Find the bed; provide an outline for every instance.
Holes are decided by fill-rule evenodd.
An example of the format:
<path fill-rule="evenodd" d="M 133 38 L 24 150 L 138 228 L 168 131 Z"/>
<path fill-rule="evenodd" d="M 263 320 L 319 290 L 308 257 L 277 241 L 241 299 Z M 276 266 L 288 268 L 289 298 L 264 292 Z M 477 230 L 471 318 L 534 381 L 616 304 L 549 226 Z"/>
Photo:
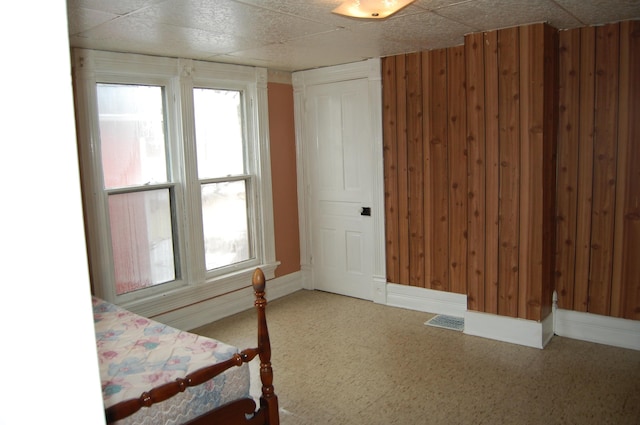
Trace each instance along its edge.
<path fill-rule="evenodd" d="M 173 328 L 135 314 L 115 305 L 94 297 L 93 304 L 97 346 L 106 419 L 108 424 L 128 425 L 219 424 L 225 425 L 240 424 L 279 425 L 278 398 L 274 392 L 270 342 L 266 319 L 265 279 L 262 270 L 256 269 L 252 278 L 258 322 L 257 347 L 240 350 L 222 342 Z M 260 363 L 261 394 L 256 402 L 250 394 L 250 375 L 247 363 L 258 356 Z"/>

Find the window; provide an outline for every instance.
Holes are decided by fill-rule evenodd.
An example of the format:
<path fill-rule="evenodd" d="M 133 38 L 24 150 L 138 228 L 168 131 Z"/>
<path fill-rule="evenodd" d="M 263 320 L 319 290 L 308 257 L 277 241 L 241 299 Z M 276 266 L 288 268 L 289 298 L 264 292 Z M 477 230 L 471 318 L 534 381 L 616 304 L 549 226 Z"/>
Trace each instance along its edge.
<path fill-rule="evenodd" d="M 124 84 L 110 84 L 96 83 L 97 94 L 101 164 L 104 193 L 107 199 L 115 289 L 118 296 L 156 285 L 175 281 L 179 274 L 176 268 L 173 231 L 175 218 L 170 207 L 175 203 L 175 190 L 169 179 L 166 150 L 164 96 L 162 87 Z"/>
<path fill-rule="evenodd" d="M 89 252 L 94 290 L 100 297 L 129 306 L 153 305 L 159 295 L 163 298 L 163 310 L 175 308 L 248 285 L 237 278 L 260 265 L 267 274 L 275 268 L 266 113 L 266 70 L 189 60 L 78 50 L 74 54 L 79 144 Z M 152 307 L 148 314 L 163 312 Z"/>
<path fill-rule="evenodd" d="M 245 172 L 243 141 L 243 127 L 241 93 L 237 91 L 196 88 L 194 94 L 195 138 L 197 147 L 198 175 L 201 191 L 205 261 L 206 270 L 211 270 L 248 260 L 252 257 L 248 217 L 247 190 L 250 186 L 250 175 Z"/>

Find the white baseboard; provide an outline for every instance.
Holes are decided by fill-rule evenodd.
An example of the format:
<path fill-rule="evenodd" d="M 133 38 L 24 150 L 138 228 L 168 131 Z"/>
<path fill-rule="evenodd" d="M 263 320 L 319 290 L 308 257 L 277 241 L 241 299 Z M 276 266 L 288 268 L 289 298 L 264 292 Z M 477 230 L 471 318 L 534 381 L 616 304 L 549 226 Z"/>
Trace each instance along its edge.
<path fill-rule="evenodd" d="M 380 304 L 387 304 L 387 285 L 385 276 L 374 276 L 372 286 L 372 302 Z"/>
<path fill-rule="evenodd" d="M 397 307 L 437 314 L 442 314 L 465 318 L 465 334 L 477 336 L 541 349 L 550 341 L 554 334 L 569 338 L 625 348 L 640 350 L 640 321 L 629 320 L 559 309 L 540 322 L 471 311 L 466 310 L 466 295 L 390 283 L 386 284 L 379 278 L 373 283 L 374 302 Z M 253 307 L 254 297 L 252 287 L 247 287 L 212 299 L 154 317 L 154 319 L 180 329 L 190 330 L 243 311 Z M 267 281 L 267 300 L 271 301 L 290 294 L 309 286 L 308 272 L 300 271 Z"/>
<path fill-rule="evenodd" d="M 544 348 L 554 335 L 586 341 L 636 350 L 640 350 L 640 321 L 629 320 L 553 308 L 554 312 L 540 322 L 466 310 L 466 295 L 390 283 L 375 281 L 373 285 L 374 301 L 386 305 L 437 314 L 442 314 L 465 318 L 465 334 L 471 335 L 537 348 Z"/>
<path fill-rule="evenodd" d="M 465 324 L 464 333 L 467 334 L 535 348 L 543 348 L 550 341 L 553 336 L 553 317 L 551 314 L 541 322 L 508 317 L 473 311 L 467 311 L 465 315 Z"/>
<path fill-rule="evenodd" d="M 552 315 L 541 322 L 519 319 L 472 311 L 467 311 L 467 296 L 463 294 L 458 294 L 398 284 L 388 283 L 386 287 L 386 305 L 437 314 L 441 314 L 465 318 L 465 324 L 464 333 L 476 336 L 538 348 L 543 348 L 553 336 L 553 320 Z M 383 288 L 376 284 L 375 290 L 383 293 Z"/>
<path fill-rule="evenodd" d="M 314 290 L 313 282 L 312 277 L 312 269 L 310 265 L 301 264 L 301 270 L 297 273 L 300 277 L 301 284 L 303 289 Z"/>
<path fill-rule="evenodd" d="M 559 336 L 586 341 L 637 350 L 640 350 L 640 321 L 636 321 L 567 310 L 557 309 L 555 312 L 555 334 Z"/>
<path fill-rule="evenodd" d="M 266 297 L 268 301 L 271 301 L 293 293 L 299 290 L 303 289 L 303 275 L 302 271 L 299 271 L 267 281 Z"/>
<path fill-rule="evenodd" d="M 386 304 L 390 306 L 398 307 L 437 314 L 443 314 L 458 317 L 464 317 L 467 306 L 467 296 L 464 294 L 459 294 L 403 285 L 388 283 L 386 286 Z"/>
<path fill-rule="evenodd" d="M 152 319 L 179 329 L 190 330 L 254 307 L 255 297 L 252 287 L 246 287 L 239 290 L 157 316 Z M 302 281 L 300 272 L 295 272 L 266 282 L 266 297 L 268 302 L 287 295 L 302 289 Z"/>

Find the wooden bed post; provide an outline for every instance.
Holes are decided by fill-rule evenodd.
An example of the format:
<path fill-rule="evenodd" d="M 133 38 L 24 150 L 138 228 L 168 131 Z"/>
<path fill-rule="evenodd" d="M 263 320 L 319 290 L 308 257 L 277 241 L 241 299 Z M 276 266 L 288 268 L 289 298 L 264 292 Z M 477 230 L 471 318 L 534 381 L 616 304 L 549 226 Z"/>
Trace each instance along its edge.
<path fill-rule="evenodd" d="M 256 308 L 258 317 L 258 352 L 260 360 L 260 376 L 262 384 L 262 395 L 260 399 L 261 408 L 265 409 L 268 415 L 267 420 L 267 425 L 279 425 L 279 413 L 278 400 L 275 394 L 273 384 L 273 372 L 271 364 L 271 349 L 265 310 L 267 303 L 265 296 L 265 279 L 264 274 L 260 268 L 257 268 L 253 274 L 252 283 L 254 290 L 256 299 L 254 304 Z"/>

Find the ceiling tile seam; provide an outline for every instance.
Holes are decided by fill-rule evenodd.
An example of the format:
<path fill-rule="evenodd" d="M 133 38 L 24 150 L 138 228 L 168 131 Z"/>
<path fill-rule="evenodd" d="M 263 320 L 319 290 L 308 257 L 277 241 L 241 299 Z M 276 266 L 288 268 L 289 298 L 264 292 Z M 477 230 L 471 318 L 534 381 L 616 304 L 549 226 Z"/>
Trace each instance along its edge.
<path fill-rule="evenodd" d="M 155 5 L 148 5 L 143 7 L 123 14 L 104 11 L 102 10 L 84 7 L 77 8 L 77 11 L 81 9 L 91 11 L 103 13 L 108 13 L 115 16 L 113 18 L 95 25 L 71 35 L 74 36 L 82 36 L 82 34 L 87 32 L 92 31 L 105 25 L 110 24 L 117 21 L 126 19 L 130 17 L 134 17 L 138 13 Z"/>
<path fill-rule="evenodd" d="M 587 26 L 589 25 L 585 22 L 584 22 L 579 18 L 571 11 L 556 1 L 554 0 L 549 0 L 550 2 L 567 13 L 568 14 L 580 24 L 580 26 Z"/>
<path fill-rule="evenodd" d="M 473 25 L 466 22 L 460 21 L 447 16 L 443 15 L 437 12 L 440 10 L 445 8 L 438 8 L 437 10 L 433 10 L 429 12 L 443 19 L 456 23 L 460 25 L 463 25 L 471 29 L 471 33 L 478 32 L 482 31 L 481 30 L 481 29 Z"/>
<path fill-rule="evenodd" d="M 86 38 L 92 38 L 83 34 L 93 31 L 100 28 L 101 27 L 126 18 L 129 16 L 127 15 L 117 15 L 117 16 L 113 18 L 90 27 L 78 32 L 74 34 L 69 34 L 72 36 L 78 36 Z"/>
<path fill-rule="evenodd" d="M 341 28 L 341 26 L 330 24 L 325 21 L 321 20 L 317 20 L 303 16 L 292 13 L 287 12 L 280 10 L 262 6 L 253 3 L 245 2 L 241 0 L 232 0 L 236 3 L 251 7 L 258 9 L 265 10 L 285 16 L 291 17 L 302 20 L 336 28 Z"/>
<path fill-rule="evenodd" d="M 461 1 L 460 1 L 436 7 L 431 9 L 426 9 L 433 12 L 439 10 L 448 8 L 454 6 L 458 6 L 465 3 L 470 3 L 478 0 L 463 0 Z"/>

